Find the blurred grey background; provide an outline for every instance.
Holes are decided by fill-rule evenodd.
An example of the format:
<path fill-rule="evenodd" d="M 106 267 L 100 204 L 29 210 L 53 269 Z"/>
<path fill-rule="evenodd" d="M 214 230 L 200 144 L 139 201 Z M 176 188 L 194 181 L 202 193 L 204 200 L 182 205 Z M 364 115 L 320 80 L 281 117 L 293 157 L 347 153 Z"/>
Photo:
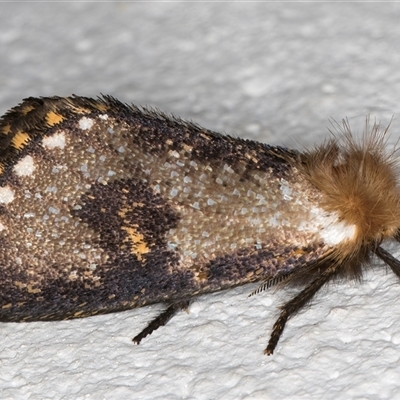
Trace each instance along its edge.
<path fill-rule="evenodd" d="M 328 118 L 358 117 L 370 113 L 382 119 L 398 114 L 398 95 L 400 87 L 399 4 L 379 3 L 168 3 L 79 3 L 12 3 L 0 5 L 0 108 L 3 112 L 26 96 L 67 95 L 72 93 L 94 96 L 101 92 L 111 94 L 128 102 L 153 105 L 186 118 L 193 119 L 210 128 L 264 140 L 287 142 L 289 136 L 324 134 Z"/>
<path fill-rule="evenodd" d="M 324 140 L 330 117 L 338 121 L 347 116 L 356 130 L 361 128 L 367 114 L 386 125 L 393 116 L 392 137 L 397 141 L 400 91 L 400 3 L 288 2 L 195 3 L 185 2 L 134 3 L 126 2 L 89 3 L 83 2 L 31 3 L 0 3 L 0 114 L 28 96 L 110 94 L 124 101 L 153 106 L 199 123 L 209 129 L 290 147 Z M 2 324 L 0 384 L 3 399 L 65 399 L 188 398 L 192 399 L 233 398 L 266 399 L 309 398 L 342 399 L 355 398 L 372 399 L 395 398 L 398 393 L 400 346 L 398 301 L 400 286 L 378 263 L 378 273 L 367 273 L 363 286 L 350 283 L 337 285 L 321 294 L 308 311 L 291 320 L 274 357 L 262 356 L 279 305 L 286 296 L 271 291 L 248 301 L 249 288 L 206 297 L 192 306 L 190 315 L 177 317 L 165 329 L 143 345 L 133 348 L 130 339 L 158 310 L 147 308 L 111 316 L 59 323 Z"/>

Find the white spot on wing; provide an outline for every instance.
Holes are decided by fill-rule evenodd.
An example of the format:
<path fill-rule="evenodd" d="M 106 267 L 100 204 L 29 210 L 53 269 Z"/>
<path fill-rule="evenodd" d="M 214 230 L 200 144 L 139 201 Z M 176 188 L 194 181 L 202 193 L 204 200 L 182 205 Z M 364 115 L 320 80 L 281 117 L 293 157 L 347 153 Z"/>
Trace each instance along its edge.
<path fill-rule="evenodd" d="M 82 117 L 79 121 L 79 128 L 83 130 L 87 130 L 91 128 L 93 126 L 94 122 L 92 119 L 86 117 Z"/>
<path fill-rule="evenodd" d="M 331 215 L 330 217 L 326 217 L 323 228 L 320 232 L 322 238 L 327 245 L 333 246 L 345 241 L 354 239 L 356 231 L 355 225 L 347 225 L 342 221 L 338 221 L 337 215 Z"/>
<path fill-rule="evenodd" d="M 65 134 L 64 132 L 60 132 L 55 134 L 54 135 L 43 138 L 42 143 L 43 147 L 50 149 L 58 148 L 63 149 L 65 148 L 66 141 Z"/>
<path fill-rule="evenodd" d="M 293 199 L 292 194 L 292 190 L 289 185 L 288 182 L 283 179 L 281 179 L 281 184 L 280 189 L 282 193 L 284 201 L 290 201 Z"/>
<path fill-rule="evenodd" d="M 13 189 L 12 189 L 8 186 L 4 186 L 6 187 L 0 187 L 0 203 L 5 204 L 7 204 L 13 201 L 15 193 Z"/>
<path fill-rule="evenodd" d="M 180 158 L 180 155 L 177 151 L 173 150 L 171 151 L 170 149 L 169 153 L 170 155 L 176 158 Z"/>
<path fill-rule="evenodd" d="M 311 221 L 303 221 L 299 226 L 299 230 L 302 230 L 314 233 L 318 233 L 325 243 L 330 246 L 334 246 L 340 243 L 348 240 L 352 240 L 355 238 L 356 230 L 356 225 L 349 225 L 339 220 L 338 213 L 333 213 L 329 214 L 322 209 L 316 207 L 311 210 L 312 217 Z"/>
<path fill-rule="evenodd" d="M 22 176 L 31 176 L 35 169 L 34 161 L 32 156 L 28 155 L 23 158 L 15 165 L 13 169 L 17 176 L 21 177 Z"/>

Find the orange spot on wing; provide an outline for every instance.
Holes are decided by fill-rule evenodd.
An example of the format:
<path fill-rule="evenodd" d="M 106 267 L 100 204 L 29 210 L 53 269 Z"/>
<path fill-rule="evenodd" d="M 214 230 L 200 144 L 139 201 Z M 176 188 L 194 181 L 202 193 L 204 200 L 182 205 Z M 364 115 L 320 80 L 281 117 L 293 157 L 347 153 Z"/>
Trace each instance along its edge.
<path fill-rule="evenodd" d="M 12 125 L 8 124 L 6 125 L 5 125 L 1 127 L 1 131 L 3 134 L 8 135 L 11 131 L 11 126 Z"/>
<path fill-rule="evenodd" d="M 29 142 L 30 138 L 29 134 L 20 131 L 18 132 L 17 132 L 11 142 L 12 146 L 19 150 L 20 150 Z"/>
<path fill-rule="evenodd" d="M 64 118 L 63 116 L 52 111 L 51 111 L 47 113 L 46 117 L 46 121 L 49 126 L 53 126 L 58 124 L 64 120 Z"/>
<path fill-rule="evenodd" d="M 136 228 L 131 227 L 127 227 L 123 226 L 122 229 L 126 231 L 128 235 L 128 241 L 131 242 L 131 252 L 136 255 L 139 261 L 142 261 L 143 258 L 142 255 L 146 254 L 151 251 L 144 240 L 144 236 L 135 229 Z"/>

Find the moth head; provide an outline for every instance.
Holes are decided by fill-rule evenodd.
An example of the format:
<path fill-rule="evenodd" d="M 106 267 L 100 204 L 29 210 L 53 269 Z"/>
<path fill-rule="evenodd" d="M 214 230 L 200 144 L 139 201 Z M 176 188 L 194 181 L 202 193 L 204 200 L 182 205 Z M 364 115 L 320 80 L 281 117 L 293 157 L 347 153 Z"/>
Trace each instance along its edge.
<path fill-rule="evenodd" d="M 378 124 L 370 125 L 367 118 L 365 131 L 359 140 L 355 139 L 350 130 L 349 122 L 345 120 L 330 140 L 308 152 L 302 154 L 299 166 L 309 180 L 322 194 L 322 207 L 329 212 L 334 212 L 345 225 L 355 227 L 354 237 L 344 244 L 345 252 L 357 252 L 357 249 L 379 245 L 384 239 L 399 236 L 400 220 L 400 189 L 399 180 L 400 174 L 399 161 L 396 150 L 388 150 L 387 133 L 388 128 L 381 130 Z"/>

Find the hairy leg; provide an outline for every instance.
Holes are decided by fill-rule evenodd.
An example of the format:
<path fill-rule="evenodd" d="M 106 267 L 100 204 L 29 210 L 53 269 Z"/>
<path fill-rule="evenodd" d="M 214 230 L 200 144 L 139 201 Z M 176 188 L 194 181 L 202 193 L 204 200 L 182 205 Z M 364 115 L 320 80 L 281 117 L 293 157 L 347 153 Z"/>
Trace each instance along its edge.
<path fill-rule="evenodd" d="M 133 338 L 132 340 L 135 344 L 139 344 L 143 338 L 149 335 L 160 327 L 166 325 L 169 320 L 179 311 L 183 309 L 187 309 L 190 303 L 190 300 L 182 300 L 173 303 L 164 311 L 149 323 L 147 327 L 141 331 L 138 335 Z"/>
<path fill-rule="evenodd" d="M 305 304 L 309 302 L 322 286 L 324 286 L 336 273 L 336 268 L 333 264 L 320 274 L 314 281 L 291 300 L 281 307 L 281 313 L 274 325 L 267 348 L 265 349 L 264 354 L 271 355 L 274 350 L 285 327 L 287 321 L 290 316 L 300 310 Z"/>

